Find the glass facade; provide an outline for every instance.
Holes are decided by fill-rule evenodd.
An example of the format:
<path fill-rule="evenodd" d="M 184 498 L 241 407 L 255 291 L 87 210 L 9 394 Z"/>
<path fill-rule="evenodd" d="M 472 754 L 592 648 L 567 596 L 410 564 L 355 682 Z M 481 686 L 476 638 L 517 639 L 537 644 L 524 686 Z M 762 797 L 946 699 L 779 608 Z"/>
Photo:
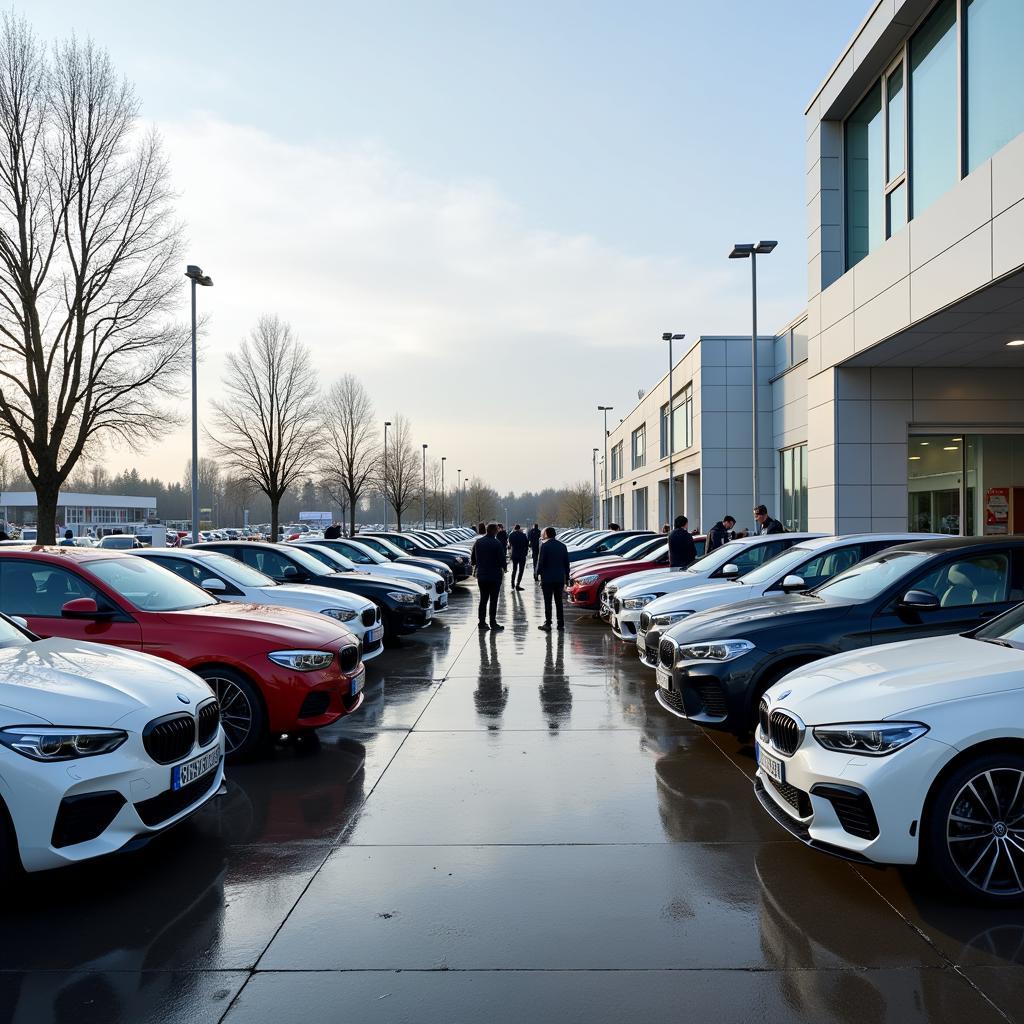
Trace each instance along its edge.
<path fill-rule="evenodd" d="M 846 236 L 846 262 L 848 268 L 855 265 L 884 239 L 884 182 L 881 88 L 877 83 L 847 120 L 845 128 Z"/>
<path fill-rule="evenodd" d="M 967 170 L 972 171 L 1024 129 L 1024 4 L 1019 0 L 966 0 L 966 118 Z"/>
<path fill-rule="evenodd" d="M 674 453 L 693 446 L 693 400 L 692 385 L 688 385 L 676 393 L 673 404 L 674 430 Z M 669 454 L 669 404 L 667 403 L 661 407 L 659 419 L 660 423 L 660 458 L 667 458 Z"/>
<path fill-rule="evenodd" d="M 776 376 L 807 359 L 809 338 L 806 319 L 774 338 L 774 372 Z"/>
<path fill-rule="evenodd" d="M 807 509 L 808 489 L 807 466 L 807 445 L 804 444 L 780 451 L 780 493 L 781 497 L 780 516 L 782 524 L 788 532 L 807 531 Z"/>
<path fill-rule="evenodd" d="M 621 441 L 613 447 L 611 451 L 611 480 L 614 481 L 622 478 L 623 474 L 623 444 Z"/>
<path fill-rule="evenodd" d="M 633 529 L 638 530 L 643 530 L 648 529 L 648 489 L 645 487 L 634 490 L 633 495 Z"/>
<path fill-rule="evenodd" d="M 631 447 L 632 469 L 641 468 L 645 466 L 646 462 L 646 425 L 643 425 L 632 432 Z"/>

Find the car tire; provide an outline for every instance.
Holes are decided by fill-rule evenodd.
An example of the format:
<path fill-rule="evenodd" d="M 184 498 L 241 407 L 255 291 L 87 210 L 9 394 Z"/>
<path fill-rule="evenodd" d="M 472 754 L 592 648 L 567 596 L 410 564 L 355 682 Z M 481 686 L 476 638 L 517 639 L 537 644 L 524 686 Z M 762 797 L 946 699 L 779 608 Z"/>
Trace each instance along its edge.
<path fill-rule="evenodd" d="M 225 752 L 227 758 L 234 761 L 243 760 L 253 755 L 265 745 L 267 740 L 267 719 L 261 695 L 255 685 L 246 677 L 233 669 L 217 665 L 200 668 L 197 672 L 210 686 L 216 695 L 221 707 L 221 722 L 225 737 Z"/>
<path fill-rule="evenodd" d="M 971 901 L 992 906 L 1009 906 L 1024 902 L 1024 829 L 1024 755 L 1009 750 L 981 753 L 962 762 L 944 778 L 930 796 L 922 825 L 920 860 L 922 866 L 943 888 Z"/>
<path fill-rule="evenodd" d="M 9 881 L 23 872 L 16 831 L 5 803 L 0 798 L 0 880 Z"/>

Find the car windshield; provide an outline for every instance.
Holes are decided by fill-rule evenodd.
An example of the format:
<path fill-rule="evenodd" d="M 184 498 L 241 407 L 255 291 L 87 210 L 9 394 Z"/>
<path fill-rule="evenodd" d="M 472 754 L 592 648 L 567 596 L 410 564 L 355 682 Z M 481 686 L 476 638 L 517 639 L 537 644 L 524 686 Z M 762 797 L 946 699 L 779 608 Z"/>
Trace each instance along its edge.
<path fill-rule="evenodd" d="M 405 556 L 405 552 L 401 549 L 386 539 L 378 538 L 365 537 L 360 540 L 368 547 L 382 553 L 391 560 Z"/>
<path fill-rule="evenodd" d="M 995 642 L 1005 646 L 1011 646 L 1024 649 L 1024 604 L 1019 604 L 993 621 L 985 625 L 973 634 L 974 638 L 991 642 Z"/>
<path fill-rule="evenodd" d="M 251 587 L 270 587 L 278 585 L 276 581 L 241 561 L 226 555 L 215 552 L 206 552 L 199 556 L 200 564 L 209 567 L 228 578 L 232 582 L 242 586 Z"/>
<path fill-rule="evenodd" d="M 383 564 L 389 560 L 372 548 L 367 545 L 346 541 L 344 542 L 327 542 L 318 546 L 346 555 L 356 564 Z"/>
<path fill-rule="evenodd" d="M 127 556 L 123 557 L 98 560 L 88 563 L 88 568 L 91 573 L 114 590 L 118 595 L 140 610 L 156 612 L 178 611 L 203 607 L 216 604 L 216 600 L 197 587 L 167 569 L 141 558 Z"/>
<path fill-rule="evenodd" d="M 899 551 L 874 557 L 859 563 L 812 591 L 814 595 L 829 599 L 858 601 L 869 600 L 879 595 L 902 578 L 919 570 L 922 561 L 928 557 L 924 552 Z"/>
<path fill-rule="evenodd" d="M 707 574 L 731 562 L 744 551 L 747 545 L 738 541 L 731 541 L 722 545 L 693 562 L 686 571 L 699 572 L 703 574 Z"/>
<path fill-rule="evenodd" d="M 770 584 L 797 568 L 811 556 L 813 549 L 797 545 L 780 553 L 738 579 L 743 585 L 753 585 Z"/>
<path fill-rule="evenodd" d="M 352 571 L 356 569 L 355 564 L 343 555 L 331 549 L 311 544 L 302 546 L 303 553 L 317 560 L 332 571 Z"/>
<path fill-rule="evenodd" d="M 2 616 L 0 616 L 0 648 L 5 648 L 19 646 L 29 643 L 29 639 L 16 627 L 12 623 Z"/>

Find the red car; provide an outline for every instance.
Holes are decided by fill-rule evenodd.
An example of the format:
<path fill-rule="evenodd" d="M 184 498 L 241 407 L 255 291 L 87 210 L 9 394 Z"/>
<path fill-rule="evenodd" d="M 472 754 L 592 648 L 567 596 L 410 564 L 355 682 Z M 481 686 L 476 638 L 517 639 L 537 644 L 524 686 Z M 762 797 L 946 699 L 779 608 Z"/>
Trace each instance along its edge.
<path fill-rule="evenodd" d="M 670 565 L 667 540 L 660 544 L 652 545 L 653 549 L 641 559 L 637 560 L 611 556 L 591 559 L 577 565 L 570 574 L 570 582 L 565 592 L 570 604 L 576 607 L 596 610 L 599 606 L 603 589 L 609 581 L 623 575 L 650 569 L 666 568 Z"/>
<path fill-rule="evenodd" d="M 319 729 L 360 708 L 365 675 L 357 638 L 342 625 L 318 615 L 258 604 L 221 603 L 199 588 L 152 562 L 115 551 L 70 547 L 0 550 L 0 611 L 23 618 L 35 634 L 111 644 L 160 656 L 192 670 L 207 681 L 219 699 L 228 755 L 238 758 L 254 752 L 271 736 Z"/>

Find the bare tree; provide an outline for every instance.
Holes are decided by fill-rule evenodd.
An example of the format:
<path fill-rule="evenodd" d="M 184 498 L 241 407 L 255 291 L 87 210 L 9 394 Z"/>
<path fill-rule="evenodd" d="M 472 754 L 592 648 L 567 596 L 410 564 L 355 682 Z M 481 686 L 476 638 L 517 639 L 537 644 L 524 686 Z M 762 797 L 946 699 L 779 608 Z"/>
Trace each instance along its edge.
<path fill-rule="evenodd" d="M 307 475 L 322 459 L 322 421 L 317 376 L 308 349 L 297 340 L 289 325 L 276 316 L 264 315 L 236 353 L 229 354 L 222 399 L 213 402 L 215 431 L 211 438 L 221 465 L 266 495 L 271 505 L 271 539 L 277 539 L 280 503 L 291 485 Z"/>
<path fill-rule="evenodd" d="M 467 482 L 463 513 L 471 523 L 486 522 L 494 519 L 498 514 L 500 506 L 500 498 L 498 492 L 477 478 Z"/>
<path fill-rule="evenodd" d="M 138 449 L 176 419 L 165 404 L 183 367 L 188 334 L 168 320 L 180 285 L 180 231 L 173 219 L 168 170 L 155 134 L 134 139 L 139 106 L 130 84 L 118 78 L 109 56 L 90 42 L 67 41 L 48 53 L 24 21 L 7 15 L 0 28 L 0 435 L 13 441 L 37 498 L 39 541 L 54 542 L 59 491 L 85 452 L 118 438 Z"/>
<path fill-rule="evenodd" d="M 559 518 L 567 525 L 571 527 L 583 527 L 589 524 L 593 515 L 593 493 L 591 485 L 584 480 L 567 486 L 564 490 L 561 502 Z"/>
<path fill-rule="evenodd" d="M 345 374 L 332 385 L 326 397 L 327 437 L 327 459 L 322 470 L 330 495 L 342 509 L 350 509 L 350 534 L 355 534 L 356 509 L 361 498 L 373 481 L 380 453 L 373 407 L 369 395 L 360 381 L 353 374 Z"/>
<path fill-rule="evenodd" d="M 398 531 L 402 530 L 402 516 L 420 496 L 421 480 L 420 452 L 413 446 L 411 422 L 405 417 L 397 413 L 393 418 L 387 442 L 386 458 L 380 467 L 381 479 L 379 484 L 383 489 L 390 507 L 394 510 Z"/>
<path fill-rule="evenodd" d="M 216 525 L 215 519 L 217 510 L 222 497 L 223 487 L 221 468 L 217 460 L 201 457 L 198 461 L 198 489 L 199 497 L 198 504 L 201 514 L 203 509 L 208 509 L 210 513 L 209 524 Z M 182 485 L 191 498 L 191 478 L 192 470 L 191 457 L 186 461 L 182 481 Z M 200 513 L 200 529 L 204 519 Z"/>

